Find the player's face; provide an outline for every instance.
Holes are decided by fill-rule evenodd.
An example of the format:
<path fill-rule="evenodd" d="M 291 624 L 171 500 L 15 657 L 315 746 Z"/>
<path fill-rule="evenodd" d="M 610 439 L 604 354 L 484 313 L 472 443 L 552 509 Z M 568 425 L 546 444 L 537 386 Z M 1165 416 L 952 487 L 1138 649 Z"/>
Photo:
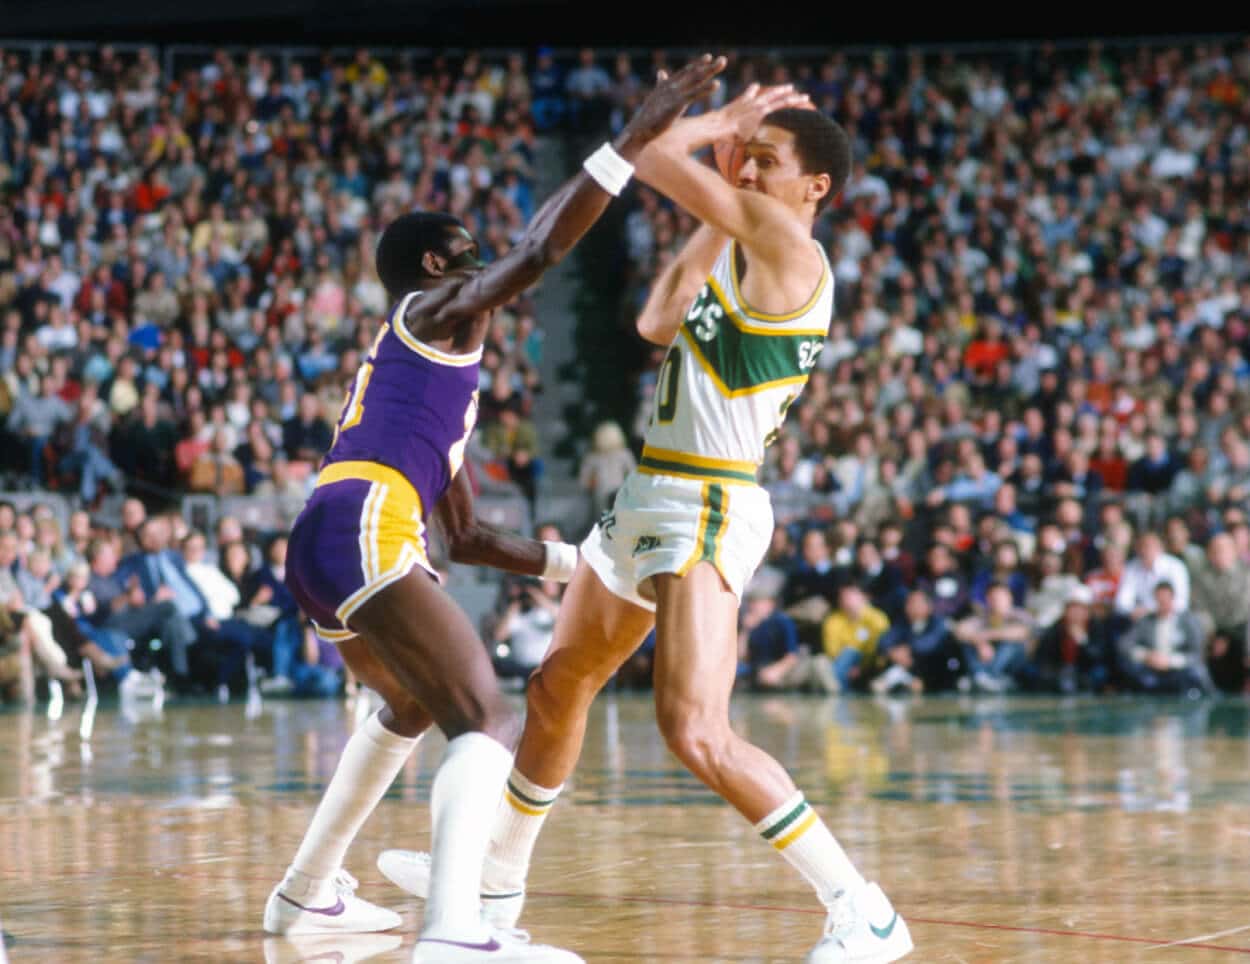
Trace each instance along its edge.
<path fill-rule="evenodd" d="M 797 210 L 802 207 L 814 177 L 803 173 L 794 145 L 794 136 L 791 132 L 765 124 L 745 146 L 745 159 L 738 174 L 737 185 L 740 189 L 753 190 L 771 196 Z"/>
<path fill-rule="evenodd" d="M 444 273 L 480 271 L 484 266 L 480 258 L 480 248 L 478 242 L 465 227 L 449 228 L 444 257 L 445 262 Z"/>

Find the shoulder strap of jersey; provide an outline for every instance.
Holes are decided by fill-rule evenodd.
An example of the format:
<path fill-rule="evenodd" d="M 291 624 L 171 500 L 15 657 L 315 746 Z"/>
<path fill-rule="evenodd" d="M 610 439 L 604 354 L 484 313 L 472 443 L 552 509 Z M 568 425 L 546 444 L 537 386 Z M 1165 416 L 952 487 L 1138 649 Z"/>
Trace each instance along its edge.
<path fill-rule="evenodd" d="M 419 291 L 408 292 L 391 313 L 391 326 L 397 336 L 406 347 L 425 358 L 438 364 L 454 367 L 467 367 L 478 364 L 482 358 L 483 346 L 479 346 L 474 352 L 462 355 L 445 352 L 417 339 L 408 329 L 404 321 L 406 311 L 411 301 L 423 292 Z"/>

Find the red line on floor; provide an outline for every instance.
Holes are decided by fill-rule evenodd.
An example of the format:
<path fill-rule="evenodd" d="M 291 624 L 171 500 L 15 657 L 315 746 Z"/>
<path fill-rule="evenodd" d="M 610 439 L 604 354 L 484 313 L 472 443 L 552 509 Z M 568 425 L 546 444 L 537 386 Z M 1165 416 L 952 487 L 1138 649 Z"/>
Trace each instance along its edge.
<path fill-rule="evenodd" d="M 915 917 L 909 915 L 905 918 L 909 923 L 1056 936 L 1108 941 L 1136 943 L 1160 947 L 1193 948 L 1250 955 L 1250 948 L 1202 943 L 1177 943 L 1173 941 L 1071 930 L 990 924 L 986 923 Z M 633 903 L 674 905 L 742 910 L 785 912 L 823 916 L 825 912 L 820 909 L 772 905 L 703 901 L 673 898 L 604 896 L 584 893 L 572 893 L 545 891 L 531 891 L 531 896 L 619 901 Z"/>

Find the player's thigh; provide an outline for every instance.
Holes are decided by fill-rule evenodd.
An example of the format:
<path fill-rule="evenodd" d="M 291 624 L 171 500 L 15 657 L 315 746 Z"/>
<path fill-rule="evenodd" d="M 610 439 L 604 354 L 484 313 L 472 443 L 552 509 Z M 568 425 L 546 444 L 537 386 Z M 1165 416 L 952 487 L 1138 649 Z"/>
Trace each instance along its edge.
<path fill-rule="evenodd" d="M 651 612 L 621 598 L 607 588 L 589 565 L 583 561 L 579 565 L 565 592 L 549 649 L 538 672 L 544 687 L 561 686 L 569 690 L 587 691 L 593 696 L 639 647 L 655 623 Z"/>
<path fill-rule="evenodd" d="M 701 561 L 684 576 L 663 573 L 652 578 L 657 599 L 654 683 L 657 718 L 663 730 L 698 722 L 702 725 L 727 723 L 729 702 L 737 669 L 737 624 L 738 600 L 711 563 Z"/>
<path fill-rule="evenodd" d="M 387 728 L 405 737 L 416 737 L 425 731 L 434 721 L 417 698 L 402 685 L 395 675 L 377 656 L 368 642 L 357 636 L 339 643 L 337 648 L 345 664 L 362 684 L 378 693 L 386 704 L 381 718 Z"/>
<path fill-rule="evenodd" d="M 501 695 L 486 648 L 463 611 L 419 566 L 373 595 L 349 616 L 351 628 L 363 638 L 379 661 L 424 708 L 450 739 L 469 731 L 484 731 L 509 745 L 515 736 L 512 717 Z"/>

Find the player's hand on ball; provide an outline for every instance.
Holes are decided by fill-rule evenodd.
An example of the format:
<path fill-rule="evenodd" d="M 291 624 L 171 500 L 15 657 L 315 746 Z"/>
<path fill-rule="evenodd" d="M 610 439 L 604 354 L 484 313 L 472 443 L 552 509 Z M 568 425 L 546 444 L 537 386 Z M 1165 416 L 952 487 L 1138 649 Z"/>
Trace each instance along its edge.
<path fill-rule="evenodd" d="M 744 142 L 752 138 L 767 115 L 775 111 L 790 108 L 811 109 L 813 105 L 807 95 L 794 89 L 792 84 L 764 86 L 751 83 L 743 93 L 720 109 L 719 113 L 723 116 L 727 134 L 731 134 Z"/>

